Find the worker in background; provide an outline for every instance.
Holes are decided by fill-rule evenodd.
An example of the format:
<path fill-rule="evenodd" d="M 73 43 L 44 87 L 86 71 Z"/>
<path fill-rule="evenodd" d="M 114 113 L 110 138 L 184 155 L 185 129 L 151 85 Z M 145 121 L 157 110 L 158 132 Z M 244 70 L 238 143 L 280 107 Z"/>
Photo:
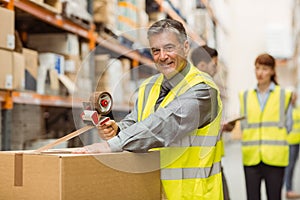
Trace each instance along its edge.
<path fill-rule="evenodd" d="M 255 73 L 257 81 L 257 86 L 253 89 L 243 91 L 239 93 L 241 114 L 247 118 L 241 121 L 242 135 L 242 152 L 247 194 L 247 200 L 261 200 L 261 181 L 265 181 L 267 196 L 268 200 L 280 200 L 284 176 L 284 168 L 288 165 L 289 153 L 289 148 L 287 140 L 288 134 L 291 130 L 293 124 L 292 119 L 291 92 L 280 87 L 276 81 L 275 60 L 270 54 L 260 54 L 255 61 Z"/>
<path fill-rule="evenodd" d="M 75 153 L 96 152 L 117 152 L 125 150 L 133 152 L 146 152 L 153 148 L 159 148 L 161 159 L 161 181 L 167 199 L 172 200 L 191 199 L 218 200 L 223 199 L 221 170 L 221 148 L 219 132 L 222 112 L 222 105 L 218 88 L 213 81 L 210 76 L 201 72 L 187 61 L 189 46 L 185 29 L 180 22 L 170 19 L 164 19 L 154 23 L 149 29 L 147 33 L 151 51 L 156 67 L 160 73 L 145 80 L 141 85 L 139 89 L 137 101 L 131 113 L 118 123 L 110 121 L 99 127 L 100 136 L 109 140 L 104 142 L 92 144 L 79 149 Z"/>
<path fill-rule="evenodd" d="M 296 193 L 293 189 L 293 178 L 294 170 L 299 154 L 300 134 L 300 106 L 296 106 L 296 95 L 294 94 L 292 99 L 293 111 L 292 116 L 293 114 L 293 124 L 292 131 L 290 132 L 288 136 L 289 148 L 289 163 L 288 165 L 285 169 L 285 178 L 286 194 L 286 198 L 289 199 L 293 199 L 300 198 L 300 194 Z"/>
<path fill-rule="evenodd" d="M 217 73 L 218 55 L 218 53 L 216 49 L 211 48 L 206 45 L 205 45 L 197 47 L 193 50 L 190 57 L 193 64 L 195 66 L 201 71 L 207 73 L 212 77 Z M 222 169 L 223 188 L 224 200 L 228 200 L 230 199 L 229 192 L 226 179 L 223 170 Z M 221 129 L 221 134 L 220 132 L 221 135 L 223 131 L 227 132 L 232 131 L 235 125 L 235 123 L 223 123 Z M 223 146 L 222 154 L 224 155 L 224 148 Z M 222 143 L 223 145 L 223 140 Z"/>

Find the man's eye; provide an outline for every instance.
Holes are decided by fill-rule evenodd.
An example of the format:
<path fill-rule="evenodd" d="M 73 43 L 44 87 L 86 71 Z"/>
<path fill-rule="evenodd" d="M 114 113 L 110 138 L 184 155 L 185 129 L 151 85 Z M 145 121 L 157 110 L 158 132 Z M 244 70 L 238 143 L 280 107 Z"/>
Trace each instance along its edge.
<path fill-rule="evenodd" d="M 158 49 L 152 49 L 151 52 L 152 50 L 152 54 L 158 54 L 160 50 Z"/>
<path fill-rule="evenodd" d="M 172 46 L 168 46 L 164 48 L 166 50 L 164 51 L 170 52 L 174 51 L 174 47 Z"/>

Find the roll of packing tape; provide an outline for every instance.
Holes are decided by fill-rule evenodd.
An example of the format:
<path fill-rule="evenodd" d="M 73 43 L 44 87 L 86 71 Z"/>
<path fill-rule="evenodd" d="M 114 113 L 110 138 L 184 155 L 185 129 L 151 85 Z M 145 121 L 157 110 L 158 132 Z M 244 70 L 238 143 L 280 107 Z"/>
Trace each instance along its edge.
<path fill-rule="evenodd" d="M 102 115 L 106 115 L 111 111 L 113 102 L 112 97 L 108 92 L 94 92 L 90 97 L 90 101 L 92 104 L 92 105 L 97 112 Z"/>

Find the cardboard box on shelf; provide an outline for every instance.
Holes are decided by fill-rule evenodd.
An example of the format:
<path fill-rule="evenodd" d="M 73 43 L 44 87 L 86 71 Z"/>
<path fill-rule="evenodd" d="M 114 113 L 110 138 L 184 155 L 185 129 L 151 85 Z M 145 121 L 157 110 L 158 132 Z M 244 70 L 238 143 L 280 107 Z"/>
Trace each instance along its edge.
<path fill-rule="evenodd" d="M 136 200 L 155 200 L 160 199 L 160 169 L 159 152 L 143 153 L 144 154 L 127 152 L 98 154 L 93 155 L 83 154 L 77 154 L 57 153 L 60 151 L 51 150 L 50 152 L 39 154 L 32 154 L 31 151 L 0 152 L 0 199 L 21 199 L 26 200 L 39 199 L 48 200 L 52 199 L 61 200 L 72 200 L 76 199 L 81 200 L 85 199 Z"/>
<path fill-rule="evenodd" d="M 118 1 L 116 0 L 94 0 L 93 3 L 93 18 L 95 23 L 100 23 L 105 25 L 105 27 L 107 27 L 111 29 L 116 29 L 118 10 Z"/>
<path fill-rule="evenodd" d="M 28 37 L 28 41 L 27 45 L 31 48 L 36 50 L 40 52 L 51 52 L 59 54 L 68 55 L 79 56 L 79 43 L 78 36 L 70 33 L 50 33 L 48 34 L 29 34 Z"/>
<path fill-rule="evenodd" d="M 77 73 L 76 72 L 80 69 L 81 63 L 81 61 L 80 56 L 64 56 L 65 60 L 65 68 L 64 66 L 65 72 Z"/>
<path fill-rule="evenodd" d="M 23 48 L 23 54 L 25 58 L 25 68 L 35 79 L 37 78 L 38 68 L 38 52 L 31 49 Z"/>
<path fill-rule="evenodd" d="M 0 48 L 11 49 L 12 51 L 15 47 L 15 34 L 14 36 L 15 21 L 14 12 L 5 8 L 0 7 L 0 25 L 1 29 L 0 34 Z M 6 20 L 3 20 L 4 19 Z"/>
<path fill-rule="evenodd" d="M 2 89 L 13 89 L 13 65 L 12 52 L 10 51 L 0 49 L 0 87 Z"/>
<path fill-rule="evenodd" d="M 15 52 L 12 52 L 13 66 L 13 88 L 19 90 L 23 90 L 25 87 L 25 60 L 23 54 Z"/>
<path fill-rule="evenodd" d="M 44 3 L 47 4 L 52 7 L 56 9 L 58 13 L 62 13 L 62 2 L 59 0 L 44 0 Z"/>
<path fill-rule="evenodd" d="M 16 52 L 0 49 L 0 79 L 0 88 L 5 89 L 16 89 L 20 90 L 24 89 L 25 81 L 25 65 L 24 56 L 21 54 Z"/>
<path fill-rule="evenodd" d="M 36 91 L 37 84 L 38 66 L 38 52 L 30 49 L 24 48 L 23 49 L 23 53 L 25 60 L 25 89 L 30 90 Z"/>
<path fill-rule="evenodd" d="M 37 87 L 36 92 L 40 94 L 55 95 L 59 95 L 59 90 L 60 88 L 58 76 L 59 76 L 56 70 L 43 67 L 39 67 L 38 74 L 37 83 Z"/>

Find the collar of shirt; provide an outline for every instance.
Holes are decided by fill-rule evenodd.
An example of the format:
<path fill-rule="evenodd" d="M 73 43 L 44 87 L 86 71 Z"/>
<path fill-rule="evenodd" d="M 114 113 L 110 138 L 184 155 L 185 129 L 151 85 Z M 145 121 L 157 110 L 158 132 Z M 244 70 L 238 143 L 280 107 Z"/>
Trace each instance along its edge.
<path fill-rule="evenodd" d="M 268 91 L 268 93 L 274 90 L 275 88 L 275 83 L 273 82 L 271 82 L 269 86 L 267 93 Z M 259 92 L 258 85 L 257 87 L 256 85 L 255 90 L 258 94 Z"/>
<path fill-rule="evenodd" d="M 274 91 L 275 87 L 275 85 L 272 81 L 271 84 L 270 84 L 268 89 L 266 93 L 263 94 L 259 92 L 257 85 L 255 89 L 255 90 L 257 94 L 258 99 L 260 104 L 261 110 L 263 110 L 265 106 L 270 93 L 273 91 Z"/>
<path fill-rule="evenodd" d="M 163 87 L 165 87 L 169 89 L 170 90 L 178 84 L 179 84 L 180 81 L 184 79 L 184 78 L 187 74 L 189 71 L 190 67 L 190 63 L 187 63 L 187 66 L 181 71 L 174 76 L 170 79 L 168 79 L 164 77 L 164 79 L 162 83 Z"/>

